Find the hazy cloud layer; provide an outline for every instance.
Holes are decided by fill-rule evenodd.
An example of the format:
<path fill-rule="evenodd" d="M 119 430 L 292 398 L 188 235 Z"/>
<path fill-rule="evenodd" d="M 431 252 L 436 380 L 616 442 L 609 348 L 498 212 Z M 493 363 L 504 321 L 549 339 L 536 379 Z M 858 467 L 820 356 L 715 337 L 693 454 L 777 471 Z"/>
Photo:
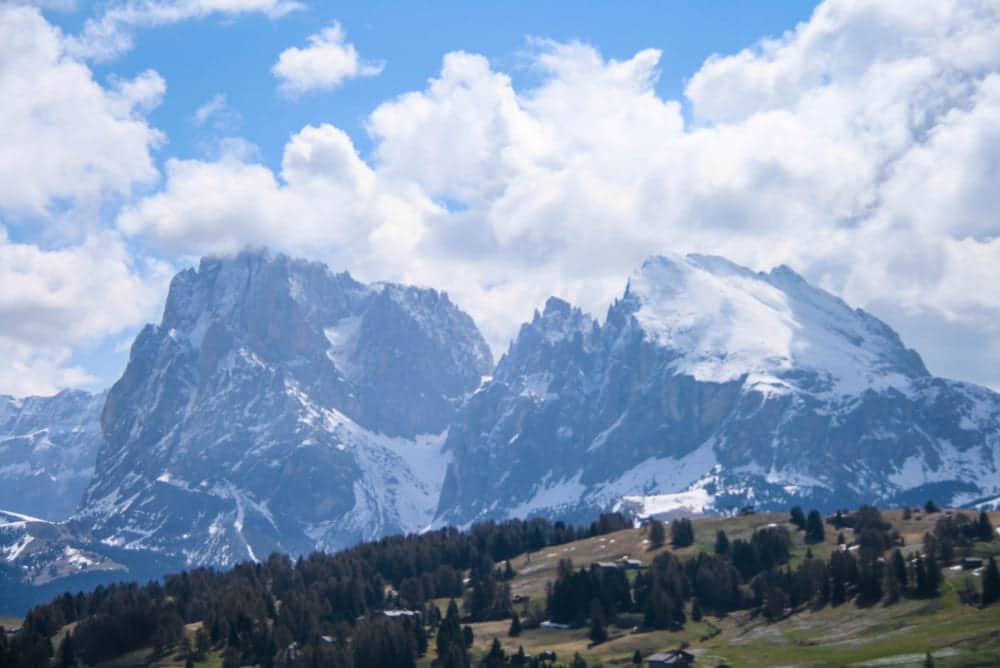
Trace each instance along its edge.
<path fill-rule="evenodd" d="M 260 14 L 273 18 L 279 18 L 289 13 L 304 8 L 303 4 L 294 0 L 126 0 L 111 3 L 100 17 L 88 19 L 79 35 L 70 36 L 66 41 L 66 51 L 74 57 L 98 61 L 110 60 L 130 50 L 133 45 L 133 32 L 137 29 L 173 24 L 192 19 L 201 19 L 212 16 L 233 17 L 245 14 Z"/>

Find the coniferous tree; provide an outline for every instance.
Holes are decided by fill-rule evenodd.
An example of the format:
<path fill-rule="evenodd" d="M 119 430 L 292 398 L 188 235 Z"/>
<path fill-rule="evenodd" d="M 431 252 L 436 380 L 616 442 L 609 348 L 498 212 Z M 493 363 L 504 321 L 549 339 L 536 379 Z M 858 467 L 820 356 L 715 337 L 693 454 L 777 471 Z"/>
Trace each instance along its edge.
<path fill-rule="evenodd" d="M 901 551 L 897 548 L 893 553 L 891 567 L 894 573 L 894 576 L 904 590 L 908 585 L 908 579 L 906 563 Z"/>
<path fill-rule="evenodd" d="M 806 517 L 801 506 L 796 506 L 791 509 L 789 521 L 799 530 L 804 530 L 806 527 Z"/>
<path fill-rule="evenodd" d="M 466 648 L 460 623 L 459 611 L 456 603 L 453 598 L 449 603 L 446 614 L 438 629 L 436 642 L 437 655 L 443 663 L 452 653 L 452 646 L 459 647 L 464 655 Z"/>
<path fill-rule="evenodd" d="M 636 649 L 633 655 L 632 660 L 633 665 L 642 665 L 642 658 L 640 650 Z"/>
<path fill-rule="evenodd" d="M 76 654 L 76 650 L 72 632 L 68 632 L 64 638 L 59 648 L 58 665 L 62 668 L 71 668 L 77 664 Z"/>
<path fill-rule="evenodd" d="M 604 612 L 599 600 L 595 598 L 591 601 L 590 608 L 590 614 L 591 622 L 588 637 L 595 644 L 600 644 L 606 641 L 608 636 L 605 626 Z"/>
<path fill-rule="evenodd" d="M 727 536 L 724 530 L 720 529 L 717 532 L 714 549 L 716 555 L 725 556 L 729 555 L 730 549 L 730 544 Z"/>
<path fill-rule="evenodd" d="M 977 536 L 980 541 L 989 542 L 993 541 L 995 537 L 995 533 L 994 528 L 986 512 L 984 511 L 980 511 L 977 523 Z"/>
<path fill-rule="evenodd" d="M 447 653 L 441 660 L 441 664 L 442 668 L 469 668 L 469 660 L 467 651 L 458 645 L 450 643 L 447 647 Z"/>
<path fill-rule="evenodd" d="M 928 596 L 935 597 L 939 595 L 939 591 L 942 578 L 940 568 L 937 559 L 933 557 L 928 557 L 926 561 L 927 586 Z"/>
<path fill-rule="evenodd" d="M 498 639 L 494 638 L 489 651 L 484 658 L 480 665 L 486 668 L 502 668 L 506 663 L 506 655 Z"/>
<path fill-rule="evenodd" d="M 940 512 L 939 508 L 933 500 L 928 500 L 924 506 L 924 510 L 926 514 L 932 514 Z"/>
<path fill-rule="evenodd" d="M 689 546 L 693 544 L 695 539 L 693 525 L 690 519 L 686 518 L 679 518 L 671 522 L 671 539 L 673 548 L 680 548 Z"/>
<path fill-rule="evenodd" d="M 825 531 L 822 518 L 818 510 L 811 510 L 806 521 L 805 528 L 805 539 L 807 543 L 814 544 L 823 542 L 825 538 Z"/>
<path fill-rule="evenodd" d="M 515 612 L 512 616 L 511 623 L 508 632 L 509 637 L 519 637 L 522 631 L 522 627 L 519 615 Z"/>
<path fill-rule="evenodd" d="M 650 520 L 649 535 L 650 547 L 653 549 L 658 549 L 664 545 L 666 537 L 666 533 L 664 525 L 662 522 L 654 518 Z"/>
<path fill-rule="evenodd" d="M 990 557 L 982 575 L 982 591 L 981 602 L 983 606 L 990 605 L 1000 600 L 1000 572 L 994 557 Z"/>

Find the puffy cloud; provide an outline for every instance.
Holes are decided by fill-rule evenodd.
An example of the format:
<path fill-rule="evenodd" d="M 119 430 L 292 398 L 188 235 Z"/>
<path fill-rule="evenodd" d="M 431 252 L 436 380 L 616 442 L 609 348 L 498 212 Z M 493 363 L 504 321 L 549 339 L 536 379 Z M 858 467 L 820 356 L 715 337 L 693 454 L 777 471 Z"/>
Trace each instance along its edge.
<path fill-rule="evenodd" d="M 63 387 L 85 385 L 94 381 L 83 369 L 68 365 L 73 346 L 92 342 L 136 326 L 153 315 L 162 301 L 162 294 L 172 271 L 167 264 L 150 260 L 136 261 L 118 235 L 112 232 L 95 233 L 80 244 L 51 250 L 34 245 L 9 241 L 4 230 L 0 227 L 0 354 L 5 362 L 0 367 L 0 391 L 17 395 L 52 393 Z"/>
<path fill-rule="evenodd" d="M 345 135 L 331 126 L 308 127 L 288 142 L 280 175 L 248 159 L 170 162 L 166 188 L 122 214 L 120 227 L 160 245 L 189 252 L 229 250 L 263 242 L 330 261 L 368 278 L 392 278 L 443 287 L 474 314 L 499 349 L 521 321 L 552 292 L 601 314 L 643 256 L 664 251 L 715 252 L 760 269 L 785 262 L 853 302 L 886 315 L 907 340 L 926 342 L 931 369 L 1000 387 L 1000 361 L 986 353 L 976 366 L 949 353 L 948 340 L 971 340 L 970 323 L 1000 322 L 1000 286 L 991 276 L 1000 256 L 995 182 L 1000 151 L 1000 7 L 986 0 L 936 2 L 829 0 L 795 30 L 735 55 L 712 57 L 685 88 L 694 119 L 686 126 L 679 101 L 663 99 L 654 91 L 660 52 L 646 49 L 625 60 L 607 60 L 586 44 L 536 43 L 532 62 L 541 75 L 539 85 L 519 91 L 482 56 L 452 52 L 428 87 L 383 103 L 367 119 L 375 150 L 369 163 L 361 159 Z M 988 334 L 989 350 L 1000 349 L 1000 331 Z"/>
<path fill-rule="evenodd" d="M 127 0 L 112 4 L 98 17 L 87 20 L 80 34 L 67 38 L 67 52 L 75 57 L 99 61 L 110 60 L 130 50 L 133 45 L 133 31 L 138 28 L 168 25 L 192 19 L 201 19 L 214 15 L 233 17 L 246 14 L 262 14 L 271 18 L 279 18 L 305 6 L 294 0 Z"/>
<path fill-rule="evenodd" d="M 32 7 L 0 6 L 0 100 L 0 146 L 0 209 L 10 212 L 44 214 L 55 200 L 98 199 L 107 194 L 128 194 L 135 184 L 149 184 L 159 176 L 149 151 L 161 143 L 162 135 L 147 124 L 144 114 L 161 101 L 166 86 L 158 73 L 147 71 L 133 80 L 117 80 L 108 88 L 95 82 L 89 68 L 65 56 L 60 34 Z"/>
<path fill-rule="evenodd" d="M 388 218 L 379 211 L 392 209 L 393 225 L 415 217 L 403 211 L 420 198 L 394 205 L 395 195 L 378 192 L 375 172 L 360 158 L 347 134 L 331 125 L 308 126 L 290 139 L 284 151 L 281 173 L 276 175 L 265 166 L 251 161 L 245 152 L 224 152 L 217 161 L 169 160 L 166 165 L 166 189 L 122 211 L 117 223 L 127 234 L 143 233 L 151 242 L 175 252 L 198 253 L 222 253 L 235 251 L 249 243 L 270 245 L 307 253 L 309 248 L 339 249 L 366 252 L 367 235 Z"/>
<path fill-rule="evenodd" d="M 293 96 L 315 90 L 333 90 L 352 78 L 377 76 L 383 69 L 384 63 L 362 61 L 354 44 L 346 42 L 346 34 L 340 23 L 336 23 L 308 37 L 309 46 L 304 48 L 290 47 L 282 52 L 272 69 L 272 73 L 280 80 L 280 88 L 285 94 Z"/>

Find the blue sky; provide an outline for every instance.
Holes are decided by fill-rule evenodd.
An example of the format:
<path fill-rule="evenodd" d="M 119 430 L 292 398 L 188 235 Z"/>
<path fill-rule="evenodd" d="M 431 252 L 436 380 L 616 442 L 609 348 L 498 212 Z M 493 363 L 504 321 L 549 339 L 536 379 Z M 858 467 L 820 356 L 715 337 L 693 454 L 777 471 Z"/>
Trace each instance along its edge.
<path fill-rule="evenodd" d="M 38 0 L 0 3 L 0 97 L 19 102 L 0 107 L 7 148 L 0 156 L 0 357 L 0 393 L 48 393 L 67 386 L 106 387 L 121 373 L 130 339 L 144 322 L 158 320 L 169 276 L 202 256 L 259 244 L 324 261 L 368 280 L 398 280 L 442 288 L 475 317 L 497 353 L 532 310 L 556 293 L 600 317 L 645 255 L 678 252 L 717 253 L 759 270 L 787 263 L 814 282 L 885 319 L 923 354 L 932 371 L 1000 388 L 1000 291 L 992 277 L 999 253 L 995 167 L 1000 154 L 1000 13 L 989 0 L 827 0 L 822 2 L 455 3 L 321 3 L 308 0 Z"/>
<path fill-rule="evenodd" d="M 329 122 L 348 132 L 363 152 L 372 147 L 364 127 L 365 117 L 381 102 L 405 92 L 422 89 L 428 79 L 438 73 L 444 53 L 460 51 L 482 54 L 514 78 L 516 87 L 528 87 L 538 79 L 525 55 L 534 39 L 593 43 L 606 58 L 628 58 L 645 47 L 664 50 L 656 90 L 663 97 L 682 100 L 685 80 L 711 55 L 732 53 L 756 43 L 762 37 L 779 35 L 808 18 L 816 2 L 720 2 L 550 3 L 390 2 L 312 3 L 275 21 L 265 16 L 215 17 L 136 31 L 135 48 L 116 60 L 93 67 L 97 77 L 134 76 L 152 67 L 167 81 L 168 95 L 149 116 L 151 123 L 168 134 L 170 145 L 157 157 L 201 155 L 217 133 L 213 128 L 199 127 L 191 120 L 197 108 L 221 92 L 239 117 L 230 128 L 258 146 L 266 163 L 276 166 L 287 138 L 308 123 Z M 335 22 L 340 23 L 363 56 L 386 63 L 380 76 L 349 81 L 336 90 L 307 94 L 292 101 L 281 95 L 269 70 L 285 48 L 304 44 L 308 36 Z M 79 30 L 87 11 L 50 12 L 53 22 L 68 31 Z"/>

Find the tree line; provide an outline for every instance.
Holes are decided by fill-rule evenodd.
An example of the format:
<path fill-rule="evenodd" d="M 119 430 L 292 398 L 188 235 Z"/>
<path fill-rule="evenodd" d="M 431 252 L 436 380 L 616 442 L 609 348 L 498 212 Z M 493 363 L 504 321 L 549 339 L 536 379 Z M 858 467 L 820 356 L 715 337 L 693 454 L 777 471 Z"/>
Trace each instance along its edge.
<path fill-rule="evenodd" d="M 358 545 L 335 554 L 316 553 L 293 560 L 277 553 L 260 563 L 243 563 L 225 572 L 201 568 L 165 577 L 160 583 L 103 585 L 88 593 L 66 594 L 30 610 L 16 635 L 0 634 L 0 666 L 21 667 L 90 665 L 150 646 L 156 652 L 179 650 L 191 660 L 215 650 L 223 653 L 224 665 L 361 667 L 375 665 L 411 666 L 429 647 L 429 633 L 437 632 L 437 649 L 446 667 L 467 666 L 471 628 L 454 631 L 457 603 L 444 619 L 429 601 L 435 598 L 462 599 L 467 621 L 511 615 L 508 580 L 514 575 L 508 560 L 516 555 L 630 527 L 631 521 L 618 513 L 608 513 L 586 528 L 540 519 L 478 523 L 464 531 L 447 528 L 418 535 L 396 536 Z M 75 625 L 54 653 L 52 639 L 67 623 Z M 194 643 L 184 635 L 184 626 L 200 623 Z"/>
<path fill-rule="evenodd" d="M 638 573 L 630 584 L 624 570 L 595 564 L 575 570 L 570 561 L 560 562 L 557 577 L 547 590 L 547 612 L 553 621 L 579 627 L 590 624 L 590 639 L 597 644 L 608 637 L 607 625 L 613 623 L 624 629 L 636 624 L 651 629 L 681 629 L 689 617 L 697 621 L 706 613 L 721 615 L 737 610 L 750 610 L 774 621 L 805 605 L 814 609 L 851 602 L 863 608 L 880 602 L 889 606 L 904 598 L 931 598 L 939 595 L 942 580 L 941 567 L 951 562 L 957 550 L 976 541 L 993 541 L 996 535 L 987 515 L 981 512 L 976 520 L 961 513 L 940 517 L 932 532 L 925 534 L 923 551 L 904 557 L 901 536 L 874 506 L 863 506 L 854 512 L 840 511 L 828 521 L 838 531 L 838 546 L 826 560 L 813 557 L 812 547 L 794 569 L 789 565 L 792 537 L 784 526 L 769 526 L 757 530 L 748 538 L 730 539 L 722 529 L 716 532 L 713 552 L 700 552 L 683 560 L 670 551 L 657 555 L 647 571 Z M 826 539 L 826 526 L 818 510 L 807 515 L 796 506 L 788 519 L 809 546 L 821 543 Z M 963 598 L 969 603 L 987 605 L 1000 601 L 1000 573 L 992 557 L 984 566 L 981 591 L 970 589 Z M 695 543 L 693 523 L 683 518 L 671 523 L 671 543 L 678 548 Z M 648 531 L 651 550 L 666 544 L 664 524 L 652 519 Z M 844 530 L 851 530 L 852 540 L 845 539 Z"/>

